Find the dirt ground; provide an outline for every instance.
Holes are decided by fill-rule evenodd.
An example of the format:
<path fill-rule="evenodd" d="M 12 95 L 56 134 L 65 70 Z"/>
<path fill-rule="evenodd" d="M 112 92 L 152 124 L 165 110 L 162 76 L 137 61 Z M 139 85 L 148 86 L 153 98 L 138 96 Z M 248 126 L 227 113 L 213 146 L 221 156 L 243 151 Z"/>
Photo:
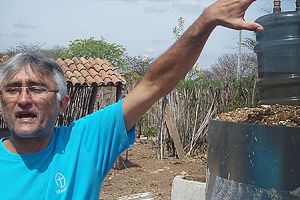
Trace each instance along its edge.
<path fill-rule="evenodd" d="M 129 150 L 129 154 L 128 161 L 125 162 L 126 168 L 121 170 L 111 170 L 104 183 L 101 194 L 101 200 L 114 200 L 120 197 L 140 193 L 144 193 L 148 192 L 152 193 L 153 199 L 158 200 L 162 199 L 165 200 L 171 199 L 172 182 L 175 176 L 180 174 L 189 176 L 190 179 L 198 181 L 205 181 L 206 158 L 205 154 L 196 158 L 190 158 L 186 161 L 182 161 L 172 158 L 167 158 L 162 161 L 157 160 L 155 149 L 152 149 L 148 143 L 144 144 L 137 142 L 134 147 Z"/>

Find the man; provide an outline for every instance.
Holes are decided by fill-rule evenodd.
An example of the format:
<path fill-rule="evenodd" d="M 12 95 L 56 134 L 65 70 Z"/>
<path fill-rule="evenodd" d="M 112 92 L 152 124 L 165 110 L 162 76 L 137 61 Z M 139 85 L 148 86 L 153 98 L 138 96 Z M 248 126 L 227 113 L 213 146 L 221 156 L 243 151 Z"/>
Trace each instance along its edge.
<path fill-rule="evenodd" d="M 193 66 L 200 54 L 209 36 L 215 27 L 219 25 L 235 29 L 241 29 L 257 31 L 262 31 L 263 27 L 256 23 L 245 22 L 243 18 L 245 11 L 254 0 L 219 0 L 204 11 L 201 15 L 172 47 L 151 64 L 150 68 L 140 83 L 122 100 L 88 116 L 73 122 L 67 127 L 61 127 L 55 128 L 55 122 L 59 114 L 64 112 L 69 102 L 64 78 L 61 70 L 56 63 L 39 56 L 27 54 L 19 54 L 9 60 L 0 67 L 0 97 L 2 113 L 12 136 L 2 139 L 0 147 L 0 182 L 1 194 L 0 198 L 13 199 L 98 199 L 100 188 L 104 179 L 118 155 L 131 145 L 134 139 L 134 125 L 140 118 L 158 99 L 171 91 Z"/>

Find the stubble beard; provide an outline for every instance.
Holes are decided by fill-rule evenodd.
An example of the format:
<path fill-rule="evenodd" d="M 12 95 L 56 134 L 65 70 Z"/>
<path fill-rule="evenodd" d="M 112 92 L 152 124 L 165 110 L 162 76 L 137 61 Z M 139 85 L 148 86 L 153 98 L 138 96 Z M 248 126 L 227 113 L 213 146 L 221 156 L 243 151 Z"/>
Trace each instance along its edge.
<path fill-rule="evenodd" d="M 30 132 L 27 132 L 15 130 L 15 126 L 11 119 L 10 114 L 4 111 L 2 114 L 3 116 L 4 121 L 5 121 L 10 132 L 11 136 L 18 140 L 42 140 L 48 137 L 53 133 L 55 125 L 56 119 L 56 118 L 51 120 L 44 124 L 40 124 L 36 129 L 29 133 Z"/>

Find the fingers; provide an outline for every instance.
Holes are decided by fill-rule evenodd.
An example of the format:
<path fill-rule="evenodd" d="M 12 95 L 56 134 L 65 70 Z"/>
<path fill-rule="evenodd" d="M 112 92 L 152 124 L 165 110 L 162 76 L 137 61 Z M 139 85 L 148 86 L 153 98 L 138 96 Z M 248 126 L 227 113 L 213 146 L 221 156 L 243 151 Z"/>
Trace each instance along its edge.
<path fill-rule="evenodd" d="M 241 29 L 252 31 L 259 32 L 265 31 L 264 30 L 263 26 L 257 23 L 253 22 L 244 22 L 242 26 L 241 25 Z"/>
<path fill-rule="evenodd" d="M 227 27 L 233 29 L 242 30 L 259 31 L 257 32 L 263 31 L 263 27 L 259 24 L 254 22 L 246 22 L 244 19 L 245 13 L 247 9 L 255 0 L 219 0 L 209 7 L 208 8 L 206 13 L 207 13 L 206 17 L 211 20 L 214 24 L 216 26 L 220 25 L 221 26 Z"/>

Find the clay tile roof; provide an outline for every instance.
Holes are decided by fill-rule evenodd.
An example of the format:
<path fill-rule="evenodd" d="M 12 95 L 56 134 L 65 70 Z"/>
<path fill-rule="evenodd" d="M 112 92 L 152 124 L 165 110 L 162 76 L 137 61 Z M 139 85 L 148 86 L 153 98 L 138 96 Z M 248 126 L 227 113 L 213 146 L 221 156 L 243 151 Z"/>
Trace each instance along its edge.
<path fill-rule="evenodd" d="M 72 79 L 70 78 L 75 76 L 74 75 L 71 71 L 66 71 L 65 74 L 66 79 Z"/>
<path fill-rule="evenodd" d="M 77 85 L 81 83 L 73 76 L 68 80 L 74 85 Z"/>
<path fill-rule="evenodd" d="M 63 61 L 64 62 L 61 58 L 59 58 L 55 61 L 60 65 L 63 65 Z"/>
<path fill-rule="evenodd" d="M 60 59 L 60 58 L 56 60 L 62 69 L 68 82 L 69 82 L 73 85 L 91 85 L 116 86 L 121 84 L 125 84 L 125 81 L 113 66 L 107 60 L 103 60 L 99 58 L 94 59 L 92 58 L 86 59 L 82 57 L 78 58 L 75 57 L 71 59 Z"/>
<path fill-rule="evenodd" d="M 98 75 L 97 74 L 94 78 L 94 80 L 98 83 L 100 83 L 100 85 L 103 85 L 104 82 L 102 78 Z"/>
<path fill-rule="evenodd" d="M 74 63 L 78 63 L 79 61 L 77 57 L 73 57 L 72 59 Z"/>
<path fill-rule="evenodd" d="M 82 76 L 77 78 L 79 81 L 81 85 L 83 85 L 87 83 L 84 77 L 83 78 Z"/>
<path fill-rule="evenodd" d="M 66 58 L 65 62 L 68 67 L 69 65 L 74 64 L 73 60 L 67 59 Z"/>
<path fill-rule="evenodd" d="M 83 57 L 82 57 L 78 60 L 81 60 L 79 61 L 85 65 L 88 61 Z"/>

